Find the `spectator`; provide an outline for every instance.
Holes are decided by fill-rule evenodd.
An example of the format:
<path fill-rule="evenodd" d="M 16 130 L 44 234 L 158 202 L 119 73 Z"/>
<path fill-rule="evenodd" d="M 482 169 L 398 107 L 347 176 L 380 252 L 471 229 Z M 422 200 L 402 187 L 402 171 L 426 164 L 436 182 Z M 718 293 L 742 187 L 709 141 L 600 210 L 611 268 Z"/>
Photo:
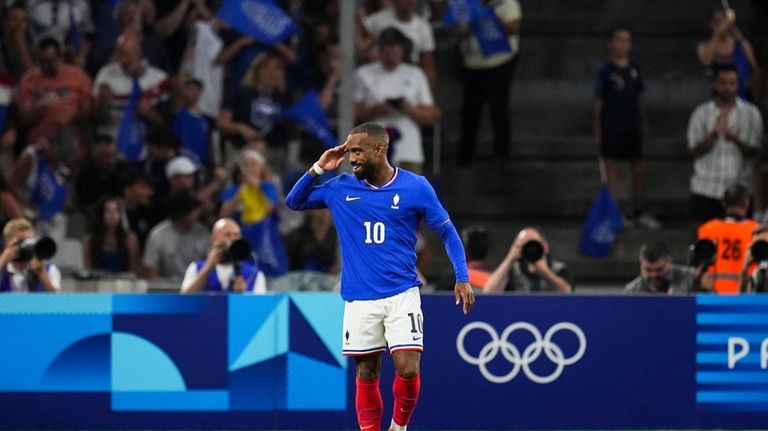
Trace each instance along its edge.
<path fill-rule="evenodd" d="M 198 102 L 203 89 L 201 80 L 189 77 L 184 83 L 182 91 L 182 98 L 183 108 L 173 117 L 172 128 L 174 134 L 180 142 L 182 152 L 186 155 L 192 157 L 199 166 L 212 166 L 212 161 L 209 157 L 209 148 L 212 129 L 214 125 L 212 119 L 197 109 Z"/>
<path fill-rule="evenodd" d="M 49 140 L 41 137 L 33 144 L 26 147 L 14 165 L 9 176 L 9 183 L 17 193 L 25 207 L 36 211 L 36 215 L 44 221 L 52 221 L 64 209 L 69 193 L 72 167 L 76 164 L 79 153 L 78 149 L 74 147 L 72 140 L 67 138 L 61 139 L 59 135 L 55 135 Z M 65 221 L 61 218 L 59 222 Z"/>
<path fill-rule="evenodd" d="M 87 208 L 96 202 L 101 196 L 120 196 L 119 177 L 129 166 L 127 162 L 119 160 L 117 146 L 111 135 L 97 135 L 92 145 L 84 165 L 75 178 L 75 203 L 78 208 Z"/>
<path fill-rule="evenodd" d="M 434 103 L 428 83 L 424 73 L 419 67 L 404 63 L 405 55 L 409 40 L 400 32 L 392 27 L 381 32 L 379 37 L 380 57 L 378 61 L 358 68 L 355 74 L 356 81 L 355 96 L 355 114 L 357 122 L 377 122 L 389 129 L 396 130 L 400 138 L 394 144 L 392 160 L 394 164 L 416 173 L 421 173 L 424 160 L 421 132 L 419 126 L 428 126 L 439 120 L 440 112 Z"/>
<path fill-rule="evenodd" d="M 191 293 L 203 291 L 214 292 L 237 292 L 266 293 L 266 282 L 264 274 L 256 267 L 247 262 L 234 262 L 227 251 L 230 244 L 234 241 L 241 239 L 240 228 L 234 220 L 227 218 L 217 220 L 213 227 L 210 240 L 212 246 L 205 260 L 198 260 L 190 264 L 186 271 L 180 293 Z"/>
<path fill-rule="evenodd" d="M 644 91 L 644 81 L 638 64 L 630 58 L 632 43 L 632 31 L 625 27 L 617 27 L 611 30 L 608 43 L 609 57 L 599 68 L 595 80 L 594 130 L 595 142 L 601 155 L 605 160 L 607 181 L 613 195 L 618 200 L 621 195 L 621 174 L 623 162 L 628 161 L 631 167 L 633 212 L 629 221 L 650 229 L 657 229 L 661 226 L 655 219 L 645 213 L 645 161 L 642 154 L 643 138 L 643 110 L 641 104 L 641 96 Z"/>
<path fill-rule="evenodd" d="M 731 65 L 715 67 L 713 79 L 714 98 L 698 106 L 692 114 L 688 126 L 688 146 L 690 155 L 694 158 L 694 171 L 690 185 L 693 218 L 698 224 L 714 218 L 720 218 L 724 215 L 720 201 L 726 188 L 737 182 L 748 187 L 752 181 L 753 159 L 759 152 L 763 131 L 762 118 L 757 108 L 750 103 L 737 97 L 738 77 L 736 68 Z"/>
<path fill-rule="evenodd" d="M 311 271 L 332 274 L 338 274 L 340 270 L 338 239 L 329 210 L 325 209 L 308 210 L 303 224 L 289 235 L 286 242 L 291 271 Z"/>
<path fill-rule="evenodd" d="M 144 249 L 145 242 L 148 235 L 152 228 L 160 222 L 162 218 L 156 208 L 152 207 L 152 197 L 154 192 L 149 177 L 139 169 L 134 168 L 130 168 L 123 173 L 120 183 L 121 194 L 123 206 L 123 226 L 126 231 L 134 232 L 137 236 L 142 250 Z"/>
<path fill-rule="evenodd" d="M 495 156 L 503 161 L 509 159 L 509 138 L 511 134 L 510 127 L 509 100 L 512 81 L 518 57 L 521 22 L 521 9 L 517 0 L 504 0 L 498 1 L 482 0 L 485 5 L 492 4 L 494 12 L 501 22 L 504 29 L 507 33 L 511 51 L 485 56 L 476 37 L 470 34 L 465 37 L 460 45 L 463 68 L 463 99 L 461 112 L 462 124 L 462 139 L 459 146 L 459 165 L 471 165 L 476 145 L 477 136 L 484 105 L 488 103 L 493 131 L 493 142 Z"/>
<path fill-rule="evenodd" d="M 20 244 L 23 240 L 34 238 L 35 234 L 32 224 L 24 218 L 18 218 L 8 221 L 3 230 L 3 235 L 5 246 L 0 257 L 0 292 L 58 292 L 61 288 L 61 273 L 56 265 L 44 262 L 35 257 L 20 252 Z"/>
<path fill-rule="evenodd" d="M 191 159 L 185 156 L 177 156 L 166 165 L 166 176 L 170 185 L 170 193 L 172 194 L 184 191 L 188 192 L 194 195 L 201 204 L 202 216 L 207 216 L 213 214 L 216 206 L 216 198 L 219 194 L 226 184 L 227 172 L 222 168 L 217 168 L 214 172 L 215 175 L 209 183 L 199 187 L 200 178 L 199 171 L 199 166 Z"/>
<path fill-rule="evenodd" d="M 762 256 L 756 256 L 752 254 L 753 247 L 756 243 L 768 241 L 768 225 L 760 225 L 752 233 L 752 238 L 743 266 L 741 280 L 740 292 L 745 293 L 762 293 L 768 291 L 768 261 Z"/>
<path fill-rule="evenodd" d="M 17 2 L 7 7 L 2 21 L 3 25 L 2 34 L 0 41 L 0 74 L 6 76 L 12 77 L 14 81 L 18 81 L 21 77 L 23 73 L 34 66 L 34 62 L 32 56 L 30 46 L 33 44 L 28 25 L 28 19 L 24 4 Z"/>
<path fill-rule="evenodd" d="M 118 39 L 115 49 L 115 61 L 104 66 L 98 71 L 94 84 L 93 91 L 102 119 L 100 126 L 100 132 L 116 137 L 126 110 L 136 80 L 140 88 L 141 96 L 136 108 L 140 118 L 149 125 L 160 127 L 167 125 L 166 115 L 168 106 L 170 84 L 166 73 L 150 65 L 143 59 L 140 42 L 140 37 L 133 33 L 125 33 Z"/>
<path fill-rule="evenodd" d="M 507 291 L 530 292 L 552 291 L 563 293 L 571 293 L 573 289 L 573 284 L 569 270 L 565 264 L 551 257 L 549 244 L 537 228 L 527 227 L 520 231 L 509 250 L 508 254 L 487 280 L 484 292 L 489 293 L 499 293 Z M 541 257 L 534 260 L 523 251 L 524 247 L 531 243 L 539 243 L 541 247 Z"/>
<path fill-rule="evenodd" d="M 241 152 L 238 164 L 239 169 L 235 184 L 230 185 L 222 194 L 223 203 L 220 212 L 220 217 L 228 217 L 238 215 L 244 238 L 251 244 L 258 259 L 258 264 L 266 276 L 270 277 L 283 275 L 288 269 L 288 260 L 284 246 L 278 232 L 278 221 L 277 208 L 282 199 L 276 186 L 269 178 L 269 172 L 264 158 L 257 150 L 247 149 Z"/>
<path fill-rule="evenodd" d="M 368 16 L 362 21 L 364 33 L 370 36 L 369 40 L 366 44 L 371 47 L 372 41 L 376 40 L 385 29 L 394 28 L 398 30 L 410 40 L 411 44 L 410 56 L 405 61 L 419 65 L 426 75 L 432 91 L 436 91 L 438 79 L 434 54 L 435 48 L 435 41 L 432 28 L 428 21 L 416 13 L 417 0 L 392 0 L 392 8 L 384 8 Z"/>
<path fill-rule="evenodd" d="M 211 19 L 213 15 L 206 5 L 206 1 L 202 0 L 165 0 L 167 1 L 156 2 L 158 19 L 155 28 L 155 32 L 164 39 L 165 47 L 170 56 L 172 70 L 177 70 L 181 60 L 182 55 L 187 44 L 190 24 L 197 19 L 207 21 Z"/>
<path fill-rule="evenodd" d="M 173 159 L 179 155 L 179 141 L 167 127 L 155 127 L 146 135 L 147 151 L 145 159 L 142 161 L 143 169 L 150 179 L 153 188 L 155 192 L 156 203 L 162 205 L 162 201 L 170 194 L 170 183 L 167 174 L 167 166 Z"/>
<path fill-rule="evenodd" d="M 92 214 L 90 234 L 83 239 L 83 262 L 86 269 L 105 271 L 109 273 L 123 273 L 128 272 L 139 275 L 141 254 L 139 239 L 136 234 L 124 228 L 121 222 L 121 217 L 123 210 L 120 200 L 114 197 L 102 197 L 96 204 Z"/>
<path fill-rule="evenodd" d="M 92 108 L 91 87 L 91 80 L 81 68 L 62 63 L 60 45 L 54 38 L 43 38 L 38 45 L 38 66 L 28 70 L 22 77 L 19 88 L 18 103 L 22 122 L 30 127 L 27 138 L 29 142 L 36 142 L 40 137 L 50 138 L 54 133 L 70 135 L 81 151 L 85 148 L 81 144 L 83 136 L 83 120 L 90 117 Z"/>
<path fill-rule="evenodd" d="M 88 1 L 84 0 L 30 0 L 27 4 L 34 40 L 39 41 L 45 38 L 54 38 L 63 48 L 71 62 L 81 68 L 85 66 L 85 60 L 90 49 L 90 39 L 95 30 Z"/>
<path fill-rule="evenodd" d="M 274 147 L 284 144 L 285 138 L 284 130 L 277 122 L 278 116 L 289 101 L 285 89 L 285 63 L 278 55 L 270 53 L 262 53 L 254 59 L 241 85 L 233 91 L 224 102 L 221 112 L 217 120 L 217 124 L 221 131 L 230 136 L 234 145 L 239 149 L 248 144 L 264 139 L 269 146 Z M 267 148 L 258 148 L 263 152 Z"/>
<path fill-rule="evenodd" d="M 726 189 L 722 203 L 725 210 L 725 218 L 716 218 L 705 223 L 698 228 L 698 239 L 710 239 L 716 243 L 717 249 L 715 260 L 709 267 L 703 278 L 704 285 L 713 287 L 717 293 L 738 293 L 740 286 L 740 277 L 753 231 L 760 225 L 755 221 L 747 218 L 750 206 L 750 194 L 745 186 L 737 184 Z"/>
<path fill-rule="evenodd" d="M 719 9 L 714 11 L 710 23 L 712 34 L 710 38 L 698 44 L 697 49 L 697 55 L 701 64 L 707 67 L 716 67 L 722 65 L 735 65 L 738 77 L 738 96 L 744 99 L 752 101 L 750 88 L 750 80 L 753 74 L 760 72 L 751 44 L 742 34 L 736 25 L 735 14 L 726 14 Z"/>
<path fill-rule="evenodd" d="M 95 2 L 94 7 L 97 11 L 98 20 L 101 21 L 96 34 L 94 61 L 99 66 L 109 62 L 120 34 L 132 33 L 140 37 L 141 51 L 149 64 L 167 73 L 171 73 L 173 71 L 169 57 L 162 40 L 157 37 L 153 27 L 156 14 L 155 6 L 153 0 L 122 0 L 112 7 L 111 2 L 107 5 Z"/>
<path fill-rule="evenodd" d="M 198 221 L 200 204 L 190 193 L 182 192 L 170 196 L 168 203 L 168 218 L 153 228 L 148 237 L 143 258 L 143 271 L 146 278 L 152 280 L 160 277 L 168 279 L 180 279 L 184 276 L 188 263 L 196 261 L 207 253 L 208 245 L 208 232 Z"/>
<path fill-rule="evenodd" d="M 625 286 L 624 293 L 647 293 L 677 295 L 695 293 L 696 273 L 692 268 L 674 264 L 671 254 L 665 242 L 661 241 L 652 241 L 643 245 L 639 256 L 640 266 L 640 275 Z"/>

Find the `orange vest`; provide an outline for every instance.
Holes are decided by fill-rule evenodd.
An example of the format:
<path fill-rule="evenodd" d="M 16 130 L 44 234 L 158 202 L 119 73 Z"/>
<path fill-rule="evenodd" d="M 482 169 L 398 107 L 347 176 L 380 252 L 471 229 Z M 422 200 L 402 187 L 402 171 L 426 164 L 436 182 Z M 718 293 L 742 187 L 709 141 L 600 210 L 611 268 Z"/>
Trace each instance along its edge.
<path fill-rule="evenodd" d="M 713 287 L 716 292 L 722 294 L 732 294 L 739 293 L 739 288 L 743 263 L 751 241 L 753 232 L 759 223 L 751 219 L 738 220 L 727 218 L 725 219 L 714 219 L 701 225 L 698 230 L 698 238 L 715 241 L 717 245 L 717 254 L 714 262 L 708 269 L 707 273 L 713 277 L 714 281 Z"/>
<path fill-rule="evenodd" d="M 491 274 L 486 271 L 478 269 L 468 269 L 469 277 L 469 281 L 470 285 L 476 287 L 481 288 L 485 287 Z"/>

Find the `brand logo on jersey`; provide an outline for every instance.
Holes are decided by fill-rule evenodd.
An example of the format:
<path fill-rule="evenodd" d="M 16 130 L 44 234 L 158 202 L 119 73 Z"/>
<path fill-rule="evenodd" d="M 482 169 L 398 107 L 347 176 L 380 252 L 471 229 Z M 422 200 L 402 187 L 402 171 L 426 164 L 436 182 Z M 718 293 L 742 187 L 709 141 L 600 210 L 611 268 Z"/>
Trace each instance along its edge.
<path fill-rule="evenodd" d="M 392 209 L 399 209 L 399 205 L 400 199 L 399 194 L 395 194 L 393 198 L 393 202 L 391 206 Z"/>
<path fill-rule="evenodd" d="M 413 336 L 412 339 L 413 341 L 417 341 L 421 339 L 422 338 L 421 336 L 415 337 L 417 336 Z"/>
<path fill-rule="evenodd" d="M 345 199 L 347 202 L 354 201 L 362 198 L 360 197 L 350 197 L 348 194 Z"/>

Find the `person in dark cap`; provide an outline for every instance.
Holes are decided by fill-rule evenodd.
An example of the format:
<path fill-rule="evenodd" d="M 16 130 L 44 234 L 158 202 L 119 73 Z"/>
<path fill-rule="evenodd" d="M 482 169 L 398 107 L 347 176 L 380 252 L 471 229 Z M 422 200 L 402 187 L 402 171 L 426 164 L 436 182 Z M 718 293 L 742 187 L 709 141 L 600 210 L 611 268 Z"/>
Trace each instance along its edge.
<path fill-rule="evenodd" d="M 143 272 L 145 277 L 151 280 L 160 277 L 169 279 L 182 280 L 189 262 L 205 257 L 208 251 L 208 230 L 197 221 L 200 210 L 200 202 L 188 192 L 181 192 L 172 195 L 168 200 L 167 219 L 160 223 L 149 233 L 143 258 Z"/>

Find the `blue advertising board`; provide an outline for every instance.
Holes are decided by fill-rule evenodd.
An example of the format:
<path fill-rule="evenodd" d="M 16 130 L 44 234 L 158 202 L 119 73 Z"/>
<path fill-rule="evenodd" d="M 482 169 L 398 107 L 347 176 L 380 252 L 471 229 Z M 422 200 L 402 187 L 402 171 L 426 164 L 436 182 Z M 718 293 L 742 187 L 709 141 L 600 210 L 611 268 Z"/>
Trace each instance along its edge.
<path fill-rule="evenodd" d="M 354 407 L 354 364 L 341 355 L 342 300 L 335 293 L 295 293 L 263 296 L 247 295 L 2 295 L 0 303 L 0 429 L 357 429 Z M 468 317 L 463 315 L 451 296 L 423 296 L 425 347 L 421 370 L 422 392 L 411 423 L 415 429 L 540 429 L 765 428 L 768 419 L 768 296 L 643 297 L 639 296 L 481 296 Z M 381 388 L 388 423 L 393 372 L 390 361 L 385 357 Z"/>

